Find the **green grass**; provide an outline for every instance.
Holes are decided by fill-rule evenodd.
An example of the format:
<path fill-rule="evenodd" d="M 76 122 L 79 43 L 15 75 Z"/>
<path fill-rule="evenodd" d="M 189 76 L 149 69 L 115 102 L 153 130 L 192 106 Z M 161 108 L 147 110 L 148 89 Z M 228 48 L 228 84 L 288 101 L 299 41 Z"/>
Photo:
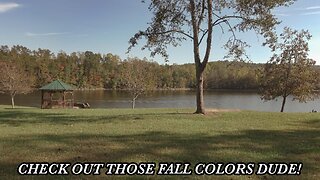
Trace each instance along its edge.
<path fill-rule="evenodd" d="M 192 114 L 193 110 L 189 109 L 96 109 L 74 110 L 44 110 L 33 108 L 23 108 L 11 109 L 7 106 L 0 106 L 0 179 L 8 179 L 19 178 L 16 171 L 18 164 L 22 162 L 136 162 L 189 162 L 193 164 L 201 162 L 303 162 L 302 176 L 294 177 L 279 176 L 279 179 L 295 178 L 300 179 L 320 179 L 320 113 L 288 113 L 236 112 L 214 113 L 205 116 Z M 269 176 L 221 176 L 218 178 L 229 179 L 245 179 L 276 178 Z M 191 178 L 215 178 L 212 176 L 194 176 Z M 179 176 L 170 176 L 179 180 Z M 75 176 L 63 178 L 80 178 Z"/>

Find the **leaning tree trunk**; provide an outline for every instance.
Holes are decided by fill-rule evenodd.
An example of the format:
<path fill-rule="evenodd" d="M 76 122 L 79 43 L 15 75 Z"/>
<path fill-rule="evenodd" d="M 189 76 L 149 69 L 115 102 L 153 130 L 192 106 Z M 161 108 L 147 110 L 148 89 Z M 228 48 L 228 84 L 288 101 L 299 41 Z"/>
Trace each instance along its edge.
<path fill-rule="evenodd" d="M 14 97 L 15 96 L 11 96 L 11 101 L 12 109 L 14 109 L 15 108 Z"/>
<path fill-rule="evenodd" d="M 285 102 L 286 104 L 286 98 L 288 97 L 284 96 L 283 99 L 282 103 L 281 110 L 280 112 L 284 112 Z"/>
<path fill-rule="evenodd" d="M 135 103 L 136 99 L 134 97 L 132 100 L 132 109 L 136 108 L 135 107 Z"/>
<path fill-rule="evenodd" d="M 197 84 L 196 89 L 196 101 L 197 109 L 195 113 L 198 114 L 205 114 L 204 102 L 203 93 L 203 71 L 200 69 L 202 68 L 196 67 L 196 86 Z"/>
<path fill-rule="evenodd" d="M 135 107 L 136 100 L 138 97 L 140 93 L 134 93 L 132 99 L 132 109 L 136 108 Z"/>

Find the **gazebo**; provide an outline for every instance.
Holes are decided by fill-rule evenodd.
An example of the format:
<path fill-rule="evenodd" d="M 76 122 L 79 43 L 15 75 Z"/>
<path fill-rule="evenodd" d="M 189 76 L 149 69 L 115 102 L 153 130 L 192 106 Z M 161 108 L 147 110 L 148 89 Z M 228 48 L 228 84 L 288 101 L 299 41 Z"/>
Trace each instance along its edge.
<path fill-rule="evenodd" d="M 73 108 L 74 102 L 73 87 L 59 80 L 56 80 L 40 88 L 41 92 L 41 107 L 42 109 L 61 108 Z"/>

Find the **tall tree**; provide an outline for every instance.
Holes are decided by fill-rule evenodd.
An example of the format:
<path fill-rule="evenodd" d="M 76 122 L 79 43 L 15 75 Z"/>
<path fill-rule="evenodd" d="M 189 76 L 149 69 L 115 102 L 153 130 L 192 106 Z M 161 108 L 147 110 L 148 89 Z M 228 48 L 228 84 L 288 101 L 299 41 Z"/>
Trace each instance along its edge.
<path fill-rule="evenodd" d="M 190 39 L 193 43 L 193 50 L 196 73 L 196 85 L 197 83 L 196 96 L 197 108 L 196 113 L 205 113 L 203 97 L 203 90 L 204 72 L 210 57 L 213 34 L 215 27 L 227 28 L 232 35 L 225 47 L 230 50 L 230 55 L 234 55 L 236 59 L 240 58 L 246 45 L 247 44 L 236 37 L 235 31 L 243 31 L 254 30 L 258 33 L 263 35 L 267 39 L 266 42 L 270 42 L 274 40 L 273 35 L 274 26 L 279 23 L 275 17 L 271 12 L 276 7 L 289 5 L 296 0 L 258 0 L 254 1 L 250 0 L 151 0 L 149 10 L 153 12 L 153 19 L 148 28 L 135 34 L 130 40 L 129 50 L 136 45 L 141 38 L 145 37 L 147 41 L 142 49 L 147 49 L 151 50 L 151 56 L 159 54 L 167 58 L 168 56 L 166 50 L 168 45 L 178 46 L 183 40 Z M 203 59 L 200 55 L 200 48 L 203 43 L 204 53 Z"/>
<path fill-rule="evenodd" d="M 46 84 L 52 80 L 54 78 L 53 75 L 52 70 L 53 72 L 52 64 L 53 62 L 51 61 L 53 56 L 54 56 L 52 52 L 50 50 L 46 49 L 39 49 L 35 51 L 33 51 L 33 56 L 35 57 L 36 65 L 34 68 L 34 74 L 36 77 L 36 86 L 39 87 L 40 87 Z"/>
<path fill-rule="evenodd" d="M 104 86 L 105 88 L 116 89 L 118 88 L 120 80 L 120 76 L 118 72 L 119 70 L 119 68 L 118 68 L 121 61 L 121 59 L 119 56 L 109 53 L 104 56 L 102 64 L 104 76 L 104 81 L 105 79 Z"/>
<path fill-rule="evenodd" d="M 100 62 L 102 59 L 101 55 L 99 54 L 94 53 L 90 51 L 86 51 L 84 54 L 84 61 L 83 65 L 84 75 L 86 78 L 86 82 L 89 87 L 91 86 L 96 87 L 101 83 L 100 75 L 99 77 Z"/>
<path fill-rule="evenodd" d="M 315 67 L 315 61 L 309 58 L 308 57 L 309 48 L 308 47 L 308 40 L 310 40 L 311 36 L 308 31 L 303 30 L 299 32 L 286 27 L 280 36 L 281 42 L 272 44 L 273 49 L 275 53 L 268 63 L 265 66 L 261 79 L 261 98 L 265 100 L 272 100 L 282 96 L 282 101 L 281 112 L 284 111 L 286 100 L 289 95 L 291 95 L 295 98 L 292 100 L 299 100 L 301 103 L 311 99 L 319 93 L 316 91 L 319 81 L 319 74 Z M 280 51 L 280 55 L 276 53 Z"/>
<path fill-rule="evenodd" d="M 0 92 L 9 94 L 11 98 L 11 100 L 12 108 L 16 108 L 15 107 L 14 99 L 16 94 L 24 94 L 28 93 L 32 91 L 32 87 L 34 83 L 34 79 L 25 72 L 24 69 L 13 63 L 12 62 L 8 62 L 0 61 L 0 73 L 1 71 L 0 78 Z"/>

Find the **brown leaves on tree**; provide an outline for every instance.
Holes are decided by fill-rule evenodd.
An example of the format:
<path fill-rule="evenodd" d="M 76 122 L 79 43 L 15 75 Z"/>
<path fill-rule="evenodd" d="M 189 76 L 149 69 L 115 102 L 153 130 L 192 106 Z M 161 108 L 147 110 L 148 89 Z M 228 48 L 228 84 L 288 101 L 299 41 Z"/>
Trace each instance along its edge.
<path fill-rule="evenodd" d="M 34 84 L 34 78 L 26 73 L 26 71 L 18 65 L 8 61 L 0 61 L 0 92 L 4 93 L 9 94 L 11 98 L 12 108 L 14 108 L 14 98 L 16 94 L 26 94 L 32 91 L 32 88 Z"/>
<path fill-rule="evenodd" d="M 300 31 L 290 29 L 287 26 L 280 35 L 280 42 L 269 44 L 274 50 L 274 54 L 263 70 L 261 77 L 261 98 L 265 100 L 272 100 L 282 96 L 283 100 L 281 110 L 283 113 L 287 96 L 292 95 L 294 100 L 298 100 L 301 102 L 305 102 L 308 100 L 312 100 L 318 93 L 316 90 L 319 83 L 319 74 L 315 68 L 315 61 L 309 58 L 308 55 L 309 50 L 308 43 L 311 37 L 310 33 L 304 30 Z"/>
<path fill-rule="evenodd" d="M 145 60 L 141 60 L 136 58 L 130 58 L 125 61 L 122 64 L 121 70 L 121 74 L 123 78 L 122 83 L 123 83 L 123 87 L 127 89 L 130 92 L 132 100 L 132 109 L 136 108 L 135 107 L 135 102 L 136 100 L 140 95 L 145 93 L 156 88 L 156 80 L 157 76 L 153 74 L 156 71 L 153 69 L 152 63 Z"/>

